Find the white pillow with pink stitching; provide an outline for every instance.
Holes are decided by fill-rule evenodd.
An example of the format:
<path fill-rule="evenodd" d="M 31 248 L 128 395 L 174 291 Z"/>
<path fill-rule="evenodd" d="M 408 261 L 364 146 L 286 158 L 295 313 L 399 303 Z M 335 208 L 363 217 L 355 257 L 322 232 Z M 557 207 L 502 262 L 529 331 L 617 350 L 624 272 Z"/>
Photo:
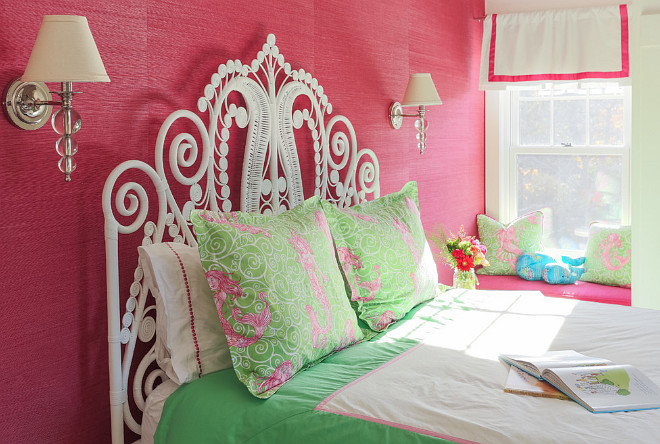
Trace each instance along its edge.
<path fill-rule="evenodd" d="M 156 328 L 156 352 L 158 364 L 172 380 L 180 384 L 196 379 L 207 373 L 232 367 L 227 341 L 220 322 L 212 293 L 204 273 L 197 248 L 178 243 L 161 243 L 138 247 L 139 254 L 146 281 L 155 299 L 157 315 Z"/>

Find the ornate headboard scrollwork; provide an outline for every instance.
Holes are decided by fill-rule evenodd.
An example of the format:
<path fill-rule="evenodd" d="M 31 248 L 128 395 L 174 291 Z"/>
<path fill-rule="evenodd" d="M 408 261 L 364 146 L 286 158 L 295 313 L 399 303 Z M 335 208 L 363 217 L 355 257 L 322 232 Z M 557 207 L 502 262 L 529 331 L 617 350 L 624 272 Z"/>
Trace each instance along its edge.
<path fill-rule="evenodd" d="M 112 171 L 103 189 L 103 208 L 105 219 L 106 261 L 109 329 L 110 391 L 113 443 L 123 443 L 124 423 L 136 433 L 141 434 L 141 423 L 133 417 L 129 401 L 140 410 L 144 409 L 145 398 L 166 375 L 160 369 L 150 370 L 154 361 L 155 307 L 139 266 L 135 269 L 128 296 L 122 297 L 119 278 L 119 236 L 143 231 L 142 244 L 171 241 L 197 245 L 187 221 L 191 210 L 197 208 L 226 211 L 232 210 L 228 157 L 232 131 L 237 128 L 244 132 L 245 138 L 240 197 L 240 211 L 278 213 L 302 203 L 305 196 L 299 154 L 313 156 L 315 176 L 313 193 L 343 208 L 361 202 L 369 196 L 378 197 L 380 193 L 378 160 L 371 149 L 358 149 L 355 132 L 349 120 L 339 115 L 330 117 L 332 106 L 317 79 L 303 69 L 293 70 L 275 44 L 275 36 L 271 34 L 251 64 L 231 59 L 218 67 L 197 103 L 198 112 L 208 115 L 208 124 L 197 114 L 188 110 L 178 110 L 169 115 L 162 125 L 157 137 L 154 167 L 137 160 L 125 161 Z M 313 149 L 298 149 L 295 134 L 308 130 Z M 171 136 L 170 132 L 181 119 L 196 128 L 196 135 L 184 132 Z M 137 367 L 132 370 L 137 341 L 153 343 L 145 356 L 136 357 Z M 180 206 L 169 185 L 176 185 L 177 190 L 187 188 L 189 199 Z M 125 178 L 136 176 L 135 171 L 148 177 L 145 185 Z M 158 211 L 149 213 L 149 198 L 156 198 Z M 128 392 L 129 372 L 133 377 L 133 391 Z M 122 300 L 126 300 L 124 314 L 120 317 Z"/>

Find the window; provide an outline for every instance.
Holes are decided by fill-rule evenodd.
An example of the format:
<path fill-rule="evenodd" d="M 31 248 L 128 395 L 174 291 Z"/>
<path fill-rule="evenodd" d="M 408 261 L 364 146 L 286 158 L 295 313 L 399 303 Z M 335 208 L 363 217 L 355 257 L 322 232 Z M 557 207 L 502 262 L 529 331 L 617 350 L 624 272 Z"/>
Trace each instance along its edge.
<path fill-rule="evenodd" d="M 585 250 L 590 221 L 596 220 L 616 224 L 630 224 L 630 182 L 631 96 L 630 87 L 596 84 L 589 87 L 550 86 L 532 89 L 513 89 L 500 92 L 500 206 L 501 218 L 510 220 L 540 208 L 545 212 L 544 248 L 564 250 Z"/>

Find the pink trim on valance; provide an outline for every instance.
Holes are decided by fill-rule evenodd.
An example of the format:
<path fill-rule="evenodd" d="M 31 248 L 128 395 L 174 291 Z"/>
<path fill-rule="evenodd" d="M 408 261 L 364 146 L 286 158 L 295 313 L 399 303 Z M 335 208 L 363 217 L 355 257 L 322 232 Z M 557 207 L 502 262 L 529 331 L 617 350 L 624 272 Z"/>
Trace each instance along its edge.
<path fill-rule="evenodd" d="M 623 4 L 615 7 L 598 8 L 581 9 L 501 15 L 508 20 L 509 28 L 502 31 L 498 27 L 498 14 L 492 14 L 484 23 L 484 42 L 482 48 L 482 70 L 480 82 L 482 89 L 490 89 L 494 85 L 486 86 L 493 81 L 496 88 L 505 87 L 507 83 L 561 81 L 574 81 L 588 79 L 621 79 L 629 77 L 629 31 L 627 6 Z M 576 56 L 580 58 L 577 65 L 592 68 L 611 67 L 617 64 L 617 69 L 600 69 L 573 71 L 571 67 L 575 66 Z M 502 44 L 498 41 L 498 32 L 510 32 L 514 35 L 506 35 L 506 43 Z M 504 69 L 495 62 L 499 53 L 499 62 L 505 53 L 509 58 L 502 63 Z M 613 23 L 613 8 L 618 8 L 617 24 Z M 553 66 L 551 70 L 538 72 L 539 66 Z M 566 29 L 573 31 L 565 35 L 551 35 Z M 531 53 L 538 55 L 532 61 L 523 55 Z M 521 25 L 519 29 L 511 29 L 511 23 Z M 564 55 L 567 50 L 573 52 L 570 57 Z M 584 20 L 585 15 L 589 17 L 589 21 Z M 576 40 L 570 40 L 570 36 L 574 36 Z M 600 45 L 608 45 L 607 50 Z M 614 50 L 615 42 L 618 47 Z"/>

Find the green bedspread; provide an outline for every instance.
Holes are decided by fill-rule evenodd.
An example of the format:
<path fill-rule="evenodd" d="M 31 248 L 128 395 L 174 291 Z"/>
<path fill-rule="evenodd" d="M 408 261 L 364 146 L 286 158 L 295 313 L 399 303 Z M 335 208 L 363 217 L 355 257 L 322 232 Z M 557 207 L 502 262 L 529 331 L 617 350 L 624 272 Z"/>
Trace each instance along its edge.
<path fill-rule="evenodd" d="M 497 358 L 500 353 L 541 354 L 551 350 L 578 350 L 583 353 L 637 366 L 653 381 L 660 385 L 660 348 L 652 346 L 660 341 L 660 311 L 545 297 L 537 292 L 456 290 L 443 293 L 434 300 L 420 306 L 385 333 L 330 356 L 323 362 L 298 374 L 267 401 L 254 398 L 237 379 L 232 369 L 211 374 L 178 388 L 167 400 L 156 434 L 157 443 L 391 443 L 395 444 L 452 442 L 501 444 L 522 443 L 552 443 L 591 444 L 595 442 L 628 442 L 656 444 L 660 442 L 660 410 L 593 414 L 575 402 L 507 393 L 502 389 L 510 369 Z"/>
<path fill-rule="evenodd" d="M 383 343 L 373 340 L 358 344 L 329 357 L 319 364 L 302 372 L 287 383 L 271 398 L 264 400 L 253 397 L 237 379 L 233 369 L 215 372 L 178 388 L 166 401 L 155 437 L 155 443 L 196 443 L 343 443 L 439 443 L 448 441 L 390 426 L 347 416 L 315 410 L 316 406 L 327 397 L 350 382 L 379 367 L 418 343 L 409 339 L 391 343 Z"/>

